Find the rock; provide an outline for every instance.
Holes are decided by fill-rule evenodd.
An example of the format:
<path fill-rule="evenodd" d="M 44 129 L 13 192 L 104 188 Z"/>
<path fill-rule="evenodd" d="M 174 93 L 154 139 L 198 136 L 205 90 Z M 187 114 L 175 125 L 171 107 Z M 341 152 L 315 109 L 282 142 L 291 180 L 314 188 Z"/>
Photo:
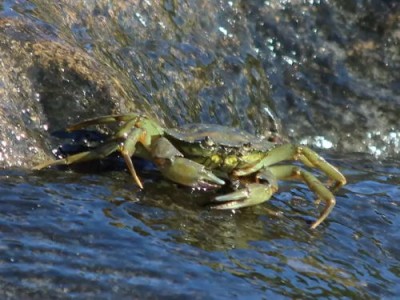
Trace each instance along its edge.
<path fill-rule="evenodd" d="M 365 152 L 385 156 L 400 154 L 400 134 L 398 122 L 400 99 L 398 94 L 400 57 L 398 51 L 400 39 L 399 4 L 395 1 L 371 1 L 361 6 L 352 1 L 343 6 L 342 1 L 318 2 L 247 1 L 243 2 L 168 2 L 124 0 L 111 4 L 104 0 L 94 2 L 61 0 L 54 6 L 43 0 L 33 0 L 29 9 L 22 1 L 0 11 L 0 93 L 1 97 L 0 166 L 29 166 L 49 155 L 59 142 L 49 134 L 81 119 L 113 113 L 140 112 L 151 115 L 167 126 L 198 122 L 228 125 L 266 136 L 275 133 L 284 140 L 287 133 L 292 141 L 330 149 Z"/>

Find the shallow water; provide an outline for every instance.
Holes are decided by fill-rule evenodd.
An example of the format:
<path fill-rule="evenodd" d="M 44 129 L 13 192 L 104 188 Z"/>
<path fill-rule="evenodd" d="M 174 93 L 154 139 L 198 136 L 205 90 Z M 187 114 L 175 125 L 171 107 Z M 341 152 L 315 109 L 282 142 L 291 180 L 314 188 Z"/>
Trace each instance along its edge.
<path fill-rule="evenodd" d="M 310 299 L 319 298 L 390 299 L 400 295 L 399 211 L 400 199 L 400 134 L 398 118 L 400 112 L 399 83 L 400 6 L 397 1 L 283 1 L 202 1 L 138 1 L 132 0 L 64 1 L 0 1 L 0 167 L 0 233 L 0 299 L 130 299 L 134 298 L 255 299 Z M 314 231 L 308 228 L 319 212 L 313 202 L 314 196 L 303 183 L 280 183 L 280 190 L 270 202 L 235 212 L 211 211 L 203 205 L 215 194 L 193 192 L 165 181 L 155 170 L 145 169 L 140 173 L 146 188 L 140 192 L 124 168 L 108 172 L 58 170 L 28 171 L 34 160 L 44 158 L 61 142 L 49 134 L 79 120 L 116 112 L 129 112 L 135 109 L 153 115 L 170 126 L 198 122 L 223 124 L 263 135 L 278 131 L 294 141 L 326 149 L 321 154 L 346 174 L 349 183 L 337 192 L 337 205 L 327 220 Z"/>
<path fill-rule="evenodd" d="M 0 179 L 0 227 L 1 237 L 0 260 L 0 295 L 12 298 L 61 298 L 65 297 L 90 298 L 132 297 L 149 298 L 163 296 L 225 299 L 238 298 L 256 299 L 277 296 L 282 299 L 319 297 L 338 298 L 390 298 L 400 294 L 400 252 L 398 247 L 400 223 L 398 217 L 400 211 L 399 162 L 391 160 L 379 162 L 366 155 L 328 155 L 329 160 L 340 167 L 350 182 L 337 193 L 337 205 L 327 221 L 313 231 L 308 228 L 309 224 L 317 215 L 312 193 L 301 183 L 281 184 L 281 192 L 268 203 L 233 213 L 207 210 L 202 204 L 213 195 L 191 192 L 159 179 L 155 170 L 143 175 L 146 188 L 141 192 L 133 185 L 127 172 L 119 171 L 98 174 L 56 170 L 29 172 L 21 170 L 3 170 Z M 281 212 L 281 214 L 269 214 L 267 209 Z"/>

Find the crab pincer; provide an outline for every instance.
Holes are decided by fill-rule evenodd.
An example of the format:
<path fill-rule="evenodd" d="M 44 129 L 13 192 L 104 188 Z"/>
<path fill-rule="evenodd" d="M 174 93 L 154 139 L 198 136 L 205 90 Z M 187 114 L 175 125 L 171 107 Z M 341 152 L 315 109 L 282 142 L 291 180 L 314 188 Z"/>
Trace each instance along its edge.
<path fill-rule="evenodd" d="M 161 137 L 154 144 L 151 152 L 153 160 L 162 174 L 167 178 L 174 182 L 187 186 L 195 188 L 204 189 L 216 188 L 225 184 L 225 181 L 216 176 L 212 171 L 208 170 L 205 166 L 182 156 L 184 155 L 179 151 L 165 138 Z"/>

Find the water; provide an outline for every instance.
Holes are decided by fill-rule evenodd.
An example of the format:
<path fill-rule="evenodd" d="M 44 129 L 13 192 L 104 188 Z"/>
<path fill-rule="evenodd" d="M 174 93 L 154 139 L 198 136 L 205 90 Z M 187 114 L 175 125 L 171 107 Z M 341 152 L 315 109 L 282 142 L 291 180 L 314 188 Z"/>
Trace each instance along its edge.
<path fill-rule="evenodd" d="M 400 192 L 398 177 L 400 167 L 397 161 L 376 161 L 370 156 L 358 155 L 330 156 L 330 161 L 341 168 L 350 182 L 337 193 L 337 205 L 327 221 L 314 231 L 308 228 L 310 221 L 317 216 L 311 192 L 301 183 L 284 183 L 279 194 L 269 203 L 234 213 L 206 210 L 202 204 L 211 194 L 192 193 L 158 178 L 156 174 L 144 174 L 146 188 L 141 192 L 133 185 L 127 172 L 119 171 L 97 174 L 55 170 L 32 172 L 21 170 L 4 170 L 1 174 L 0 186 L 1 194 L 0 230 L 1 234 L 0 263 L 2 297 L 19 298 L 28 297 L 32 299 L 75 297 L 80 298 L 146 298 L 159 297 L 232 299 L 239 298 L 259 299 L 273 296 L 283 299 L 320 297 L 335 298 L 361 298 L 365 299 L 390 298 L 400 294 L 399 278 L 400 274 L 399 230 Z M 267 213 L 267 209 L 283 212 L 277 215 Z"/>
<path fill-rule="evenodd" d="M 130 299 L 134 298 L 255 299 L 396 299 L 400 294 L 399 212 L 400 198 L 399 77 L 400 9 L 397 1 L 205 1 L 200 5 L 198 1 L 58 1 L 51 4 L 44 0 L 21 1 L 0 1 L 0 228 L 0 299 Z M 138 190 L 123 165 L 107 172 L 61 169 L 31 171 L 30 166 L 54 155 L 51 151 L 63 142 L 50 133 L 84 118 L 133 110 L 145 112 L 170 126 L 196 122 L 217 123 L 264 135 L 271 131 L 312 146 L 345 174 L 349 183 L 338 191 L 336 207 L 326 221 L 315 230 L 308 229 L 320 212 L 313 202 L 314 196 L 303 183 L 280 183 L 280 190 L 268 203 L 234 212 L 212 211 L 203 205 L 214 196 L 213 192 L 194 192 L 167 182 L 155 169 L 144 169 L 140 174 L 146 188 Z"/>

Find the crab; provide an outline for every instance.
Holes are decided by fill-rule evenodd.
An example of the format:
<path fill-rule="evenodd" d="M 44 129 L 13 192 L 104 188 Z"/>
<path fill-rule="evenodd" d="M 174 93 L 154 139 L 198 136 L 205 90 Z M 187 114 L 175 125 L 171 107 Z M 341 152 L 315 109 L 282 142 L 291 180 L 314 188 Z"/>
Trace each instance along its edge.
<path fill-rule="evenodd" d="M 143 158 L 152 161 L 166 178 L 178 184 L 200 189 L 206 189 L 222 187 L 229 181 L 235 189 L 227 194 L 216 196 L 213 200 L 211 208 L 232 210 L 259 204 L 269 200 L 278 190 L 278 180 L 290 180 L 297 179 L 307 184 L 310 189 L 317 195 L 317 202 L 324 201 L 325 205 L 318 219 L 311 224 L 313 230 L 326 219 L 334 207 L 336 202 L 333 192 L 342 186 L 346 184 L 346 179 L 340 171 L 308 147 L 299 145 L 274 143 L 240 130 L 218 125 L 202 124 L 190 124 L 177 128 L 164 128 L 157 122 L 149 117 L 133 113 L 132 114 L 110 115 L 92 119 L 70 126 L 67 130 L 72 131 L 94 125 L 118 123 L 119 126 L 114 135 L 110 136 L 106 141 L 96 148 L 59 159 L 46 161 L 34 167 L 34 169 L 42 169 L 46 167 L 58 165 L 68 165 L 104 158 L 117 151 L 124 159 L 128 169 L 135 183 L 143 190 L 143 185 L 137 174 L 132 161 L 132 156 Z M 329 180 L 326 186 L 310 172 L 296 165 L 282 163 L 285 161 L 299 161 L 307 167 L 316 169 L 325 174 Z"/>

